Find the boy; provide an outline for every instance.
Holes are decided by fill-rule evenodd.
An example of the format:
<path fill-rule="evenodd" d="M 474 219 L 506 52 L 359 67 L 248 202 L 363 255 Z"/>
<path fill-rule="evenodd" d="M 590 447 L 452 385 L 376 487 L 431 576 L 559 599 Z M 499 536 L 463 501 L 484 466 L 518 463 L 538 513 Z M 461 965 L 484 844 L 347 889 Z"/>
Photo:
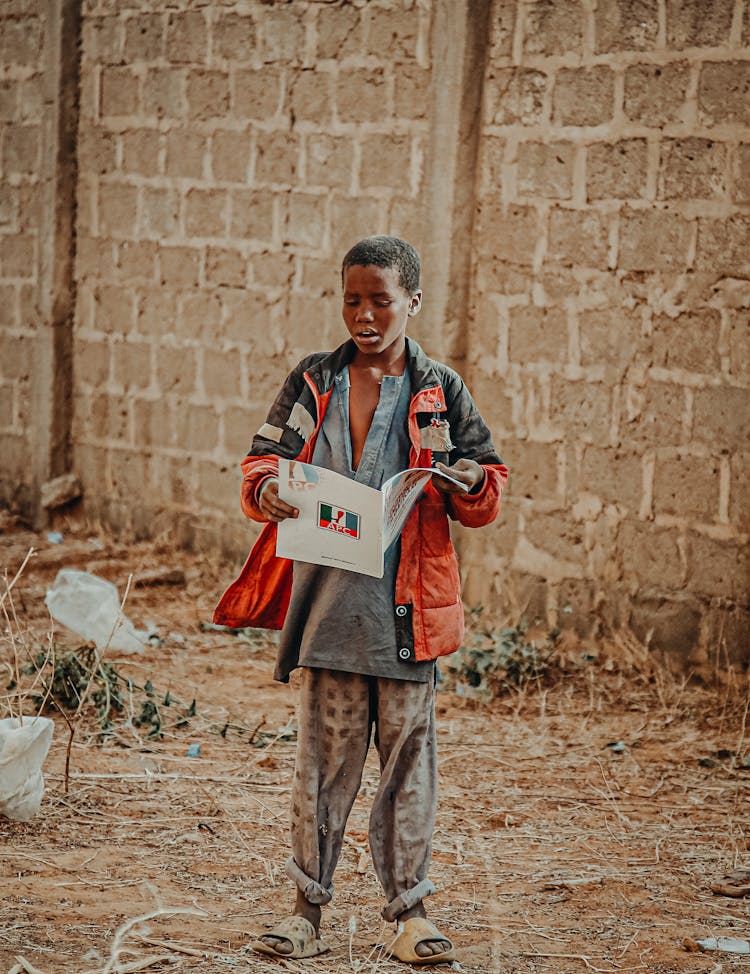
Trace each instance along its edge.
<path fill-rule="evenodd" d="M 422 899 L 435 891 L 427 877 L 436 804 L 436 753 L 434 715 L 435 659 L 460 647 L 464 622 L 457 563 L 449 533 L 449 516 L 468 526 L 488 525 L 497 515 L 507 470 L 495 451 L 488 431 L 460 377 L 405 336 L 408 322 L 421 308 L 419 256 L 411 246 L 397 238 L 377 236 L 360 241 L 343 257 L 343 319 L 351 339 L 333 352 L 308 355 L 288 377 L 243 464 L 242 509 L 251 518 L 266 523 L 237 581 L 225 593 L 213 617 L 217 623 L 283 628 L 274 678 L 286 682 L 292 669 L 301 667 L 299 735 L 291 805 L 292 856 L 285 867 L 297 886 L 294 913 L 257 941 L 254 949 L 280 958 L 312 957 L 328 949 L 319 937 L 321 906 L 332 899 L 334 870 L 341 850 L 347 818 L 359 787 L 373 723 L 382 776 L 371 812 L 369 837 L 374 866 L 386 896 L 385 919 L 400 924 L 390 954 L 413 964 L 453 961 L 452 942 L 427 920 Z M 276 524 L 298 512 L 278 495 L 278 457 L 313 462 L 375 487 L 406 466 L 437 467 L 469 488 L 468 493 L 435 474 L 386 558 L 383 579 L 274 557 Z"/>

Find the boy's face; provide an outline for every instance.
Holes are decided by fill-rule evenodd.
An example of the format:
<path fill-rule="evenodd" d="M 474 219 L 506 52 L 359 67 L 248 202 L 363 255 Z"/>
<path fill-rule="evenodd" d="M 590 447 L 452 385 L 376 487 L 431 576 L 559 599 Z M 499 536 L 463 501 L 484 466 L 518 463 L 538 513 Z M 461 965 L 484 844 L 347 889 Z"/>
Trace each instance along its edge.
<path fill-rule="evenodd" d="M 395 267 L 384 268 L 373 265 L 352 265 L 346 269 L 343 282 L 343 318 L 350 335 L 356 344 L 360 354 L 375 356 L 390 351 L 400 353 L 403 347 L 408 318 L 416 314 L 421 305 L 421 290 L 410 296 L 401 286 L 398 271 Z"/>

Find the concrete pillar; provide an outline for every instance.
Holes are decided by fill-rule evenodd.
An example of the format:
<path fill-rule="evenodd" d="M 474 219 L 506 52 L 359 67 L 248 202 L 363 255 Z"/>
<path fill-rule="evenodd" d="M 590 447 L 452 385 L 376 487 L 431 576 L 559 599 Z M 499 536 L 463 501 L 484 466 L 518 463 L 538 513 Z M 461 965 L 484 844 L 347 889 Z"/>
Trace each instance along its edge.
<path fill-rule="evenodd" d="M 37 527 L 44 527 L 48 516 L 41 503 L 40 491 L 44 482 L 71 471 L 72 459 L 71 437 L 73 405 L 72 351 L 75 293 L 74 259 L 75 251 L 76 151 L 79 92 L 80 0 L 45 0 L 45 50 L 44 97 L 45 109 L 43 125 L 40 191 L 41 214 L 37 300 L 38 332 L 35 345 L 32 393 L 33 431 L 33 517 Z"/>

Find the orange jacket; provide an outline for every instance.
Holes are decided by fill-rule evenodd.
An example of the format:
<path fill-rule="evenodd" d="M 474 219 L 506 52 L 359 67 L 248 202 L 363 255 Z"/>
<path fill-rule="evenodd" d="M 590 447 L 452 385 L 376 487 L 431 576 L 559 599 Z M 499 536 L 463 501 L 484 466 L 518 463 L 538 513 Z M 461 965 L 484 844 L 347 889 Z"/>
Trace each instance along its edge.
<path fill-rule="evenodd" d="M 427 357 L 418 344 L 407 338 L 407 365 L 413 390 L 408 419 L 411 467 L 430 467 L 436 458 L 451 464 L 465 456 L 482 464 L 486 477 L 477 491 L 468 495 L 443 494 L 430 483 L 403 528 L 394 606 L 399 655 L 404 659 L 429 660 L 456 651 L 464 636 L 464 617 L 457 560 L 449 532 L 449 516 L 469 528 L 489 524 L 497 515 L 508 470 L 495 452 L 490 435 L 461 378 L 450 368 Z M 331 396 L 334 376 L 351 358 L 355 349 L 351 340 L 332 353 L 319 353 L 304 359 L 288 377 L 242 464 L 241 508 L 250 519 L 264 521 L 257 502 L 258 487 L 269 476 L 277 475 L 279 456 L 309 462 Z M 275 556 L 276 525 L 266 522 L 237 579 L 227 588 L 214 613 L 215 623 L 236 627 L 282 628 L 291 595 L 293 562 Z M 437 452 L 432 428 L 438 423 L 448 449 Z M 280 678 L 285 680 L 294 664 L 282 668 Z"/>

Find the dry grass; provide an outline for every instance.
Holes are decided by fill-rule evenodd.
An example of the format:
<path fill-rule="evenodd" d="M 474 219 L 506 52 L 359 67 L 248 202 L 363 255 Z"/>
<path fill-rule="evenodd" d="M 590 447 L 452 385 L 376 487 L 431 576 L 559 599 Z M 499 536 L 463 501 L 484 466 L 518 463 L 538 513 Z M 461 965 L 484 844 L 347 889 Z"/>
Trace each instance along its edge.
<path fill-rule="evenodd" d="M 396 972 L 404 968 L 385 959 L 380 948 L 394 933 L 379 920 L 381 896 L 367 852 L 367 812 L 378 777 L 375 762 L 369 761 L 336 877 L 337 895 L 325 914 L 324 933 L 332 952 L 312 963 L 273 961 L 251 953 L 249 943 L 289 908 L 292 895 L 285 877 L 287 793 L 294 757 L 294 691 L 270 680 L 274 645 L 265 635 L 246 639 L 199 629 L 230 570 L 217 577 L 209 563 L 148 544 L 124 549 L 105 539 L 89 549 L 78 537 L 55 550 L 28 535 L 5 536 L 6 589 L 32 542 L 39 545 L 6 599 L 0 666 L 19 683 L 2 698 L 0 717 L 49 690 L 42 674 L 23 674 L 23 665 L 41 648 L 62 652 L 62 634 L 51 638 L 43 594 L 63 563 L 91 569 L 124 587 L 127 577 L 168 558 L 186 568 L 187 587 L 130 591 L 127 612 L 137 624 L 155 621 L 164 640 L 143 658 L 115 661 L 122 674 L 186 704 L 196 699 L 196 714 L 185 726 L 164 726 L 162 738 L 151 738 L 134 723 L 138 702 L 128 703 L 103 744 L 91 698 L 67 717 L 78 722 L 66 775 L 67 723 L 56 713 L 57 735 L 45 769 L 48 787 L 41 813 L 29 824 L 0 820 L 0 837 L 9 867 L 0 908 L 0 970 L 49 974 L 122 974 L 126 971 L 245 971 Z M 750 859 L 750 771 L 741 768 L 747 753 L 747 687 L 694 685 L 657 665 L 630 636 L 623 634 L 592 661 L 571 641 L 563 642 L 547 671 L 485 704 L 444 691 L 438 697 L 441 793 L 432 875 L 441 892 L 428 905 L 434 921 L 454 937 L 463 970 L 479 972 L 674 972 L 750 970 L 750 958 L 688 953 L 682 941 L 707 936 L 749 936 L 750 902 L 711 895 L 709 881 Z M 201 744 L 201 758 L 186 757 L 190 743 Z"/>

